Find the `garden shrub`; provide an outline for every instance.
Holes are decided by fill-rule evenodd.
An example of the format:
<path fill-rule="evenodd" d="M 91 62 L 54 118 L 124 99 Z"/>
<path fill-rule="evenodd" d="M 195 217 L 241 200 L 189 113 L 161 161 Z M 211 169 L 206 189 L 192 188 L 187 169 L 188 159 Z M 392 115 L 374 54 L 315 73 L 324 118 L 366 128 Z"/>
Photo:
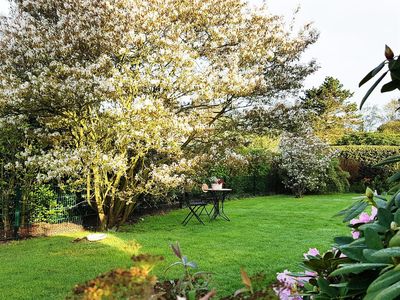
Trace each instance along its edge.
<path fill-rule="evenodd" d="M 55 191 L 48 185 L 39 185 L 32 190 L 29 194 L 30 212 L 30 221 L 33 223 L 45 222 L 48 223 L 56 223 L 60 220 L 65 218 L 68 214 L 65 208 L 61 204 L 57 203 L 57 195 Z"/>
<path fill-rule="evenodd" d="M 334 155 L 329 146 L 313 134 L 309 129 L 301 133 L 287 133 L 283 135 L 280 144 L 281 156 L 278 160 L 278 166 L 281 172 L 284 185 L 297 197 L 302 197 L 305 192 L 311 192 L 316 191 L 326 186 L 327 171 Z"/>
<path fill-rule="evenodd" d="M 389 133 L 371 132 L 356 132 L 347 134 L 340 138 L 336 143 L 338 145 L 381 145 L 400 146 L 400 134 Z"/>
<path fill-rule="evenodd" d="M 348 145 L 344 146 L 336 146 L 333 148 L 339 151 L 338 157 L 346 159 L 351 159 L 371 165 L 377 164 L 380 161 L 390 156 L 400 153 L 400 147 L 396 146 L 386 146 L 364 145 Z"/>
<path fill-rule="evenodd" d="M 340 167 L 339 159 L 335 158 L 331 160 L 331 161 L 327 170 L 325 180 L 325 185 L 320 188 L 315 192 L 320 193 L 341 193 L 348 192 L 350 185 L 348 179 L 351 175 Z"/>
<path fill-rule="evenodd" d="M 380 192 L 390 189 L 390 185 L 386 179 L 392 172 L 399 168 L 399 164 L 395 164 L 390 166 L 384 166 L 376 167 L 375 164 L 387 157 L 400 153 L 400 148 L 397 146 L 383 146 L 361 145 L 348 145 L 344 146 L 339 146 L 333 147 L 339 151 L 339 155 L 340 165 L 342 169 L 350 174 L 349 180 L 350 184 L 350 191 L 360 193 L 366 190 L 367 185 L 368 186 Z"/>
<path fill-rule="evenodd" d="M 161 299 L 161 295 L 157 296 L 154 289 L 156 282 L 156 276 L 149 274 L 157 262 L 163 258 L 159 256 L 143 255 L 131 257 L 135 265 L 128 269 L 116 269 L 101 275 L 80 285 L 75 286 L 73 293 L 68 299 L 81 300 L 94 300 L 107 299 L 111 300 L 124 299 L 135 299 L 139 300 L 156 299 L 154 300 Z"/>

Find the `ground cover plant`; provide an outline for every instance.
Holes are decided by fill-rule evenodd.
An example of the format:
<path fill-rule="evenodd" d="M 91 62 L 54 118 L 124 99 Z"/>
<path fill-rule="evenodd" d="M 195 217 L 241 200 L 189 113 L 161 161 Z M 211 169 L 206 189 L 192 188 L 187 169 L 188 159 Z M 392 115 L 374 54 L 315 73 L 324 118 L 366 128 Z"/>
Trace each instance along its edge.
<path fill-rule="evenodd" d="M 322 251 L 328 249 L 333 235 L 349 234 L 349 230 L 342 225 L 340 219 L 332 216 L 337 212 L 350 204 L 352 195 L 341 194 L 339 195 L 307 196 L 301 199 L 296 199 L 291 196 L 271 196 L 229 201 L 225 206 L 231 222 L 220 220 L 204 225 L 194 222 L 185 227 L 179 225 L 186 214 L 186 210 L 178 210 L 165 215 L 146 217 L 136 225 L 127 225 L 122 228 L 122 232 L 108 233 L 109 237 L 101 242 L 95 243 L 83 242 L 71 243 L 77 237 L 82 237 L 82 233 L 71 234 L 47 238 L 39 238 L 0 245 L 1 266 L 0 271 L 0 299 L 63 299 L 71 291 L 75 284 L 82 283 L 114 268 L 131 266 L 130 255 L 144 253 L 164 256 L 164 260 L 154 270 L 154 274 L 165 279 L 164 270 L 177 259 L 171 253 L 169 244 L 178 241 L 190 259 L 198 264 L 200 270 L 214 273 L 211 285 L 217 289 L 219 296 L 228 295 L 241 288 L 240 267 L 244 267 L 249 275 L 264 271 L 268 282 L 274 281 L 277 273 L 284 269 L 298 270 L 298 260 L 308 249 L 309 245 L 313 245 Z M 172 269 L 168 271 L 168 278 L 179 278 L 180 270 Z"/>

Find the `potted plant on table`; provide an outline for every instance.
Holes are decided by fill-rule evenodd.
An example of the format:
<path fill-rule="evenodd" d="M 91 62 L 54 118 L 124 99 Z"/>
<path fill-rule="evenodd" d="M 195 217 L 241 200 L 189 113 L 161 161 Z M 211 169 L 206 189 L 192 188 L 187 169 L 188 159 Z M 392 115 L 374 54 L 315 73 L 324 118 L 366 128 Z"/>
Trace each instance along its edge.
<path fill-rule="evenodd" d="M 211 188 L 215 190 L 221 189 L 223 188 L 224 180 L 222 179 L 217 178 L 216 176 L 211 176 L 213 177 L 210 177 Z"/>

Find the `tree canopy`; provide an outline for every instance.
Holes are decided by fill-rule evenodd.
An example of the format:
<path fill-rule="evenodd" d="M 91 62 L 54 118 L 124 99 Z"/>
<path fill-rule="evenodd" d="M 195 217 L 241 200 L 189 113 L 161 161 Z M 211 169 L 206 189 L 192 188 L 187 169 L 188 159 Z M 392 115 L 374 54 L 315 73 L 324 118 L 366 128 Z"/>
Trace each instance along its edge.
<path fill-rule="evenodd" d="M 233 129 L 228 119 L 232 112 L 245 106 L 264 105 L 273 97 L 280 97 L 297 91 L 305 77 L 316 69 L 315 61 L 300 63 L 300 55 L 318 38 L 315 30 L 307 24 L 297 35 L 288 31 L 282 18 L 269 14 L 265 8 L 251 10 L 240 0 L 215 1 L 169 0 L 122 0 L 100 1 L 72 0 L 15 0 L 10 15 L 0 21 L 0 114 L 2 123 L 11 121 L 35 142 L 35 149 L 21 146 L 20 152 L 25 159 L 24 166 L 34 171 L 40 181 L 55 181 L 66 183 L 86 193 L 88 203 L 97 211 L 103 228 L 117 226 L 126 220 L 143 195 L 162 193 L 171 188 L 182 186 L 187 180 L 186 174 L 200 162 L 216 137 L 223 141 L 225 132 Z"/>
<path fill-rule="evenodd" d="M 347 131 L 354 129 L 361 124 L 361 116 L 357 111 L 357 104 L 348 100 L 354 94 L 343 87 L 339 80 L 332 77 L 326 77 L 323 83 L 318 87 L 306 90 L 305 94 L 300 100 L 299 104 L 302 108 L 313 112 L 314 116 L 312 124 L 316 134 L 329 141 L 333 140 L 338 136 L 342 135 Z"/>

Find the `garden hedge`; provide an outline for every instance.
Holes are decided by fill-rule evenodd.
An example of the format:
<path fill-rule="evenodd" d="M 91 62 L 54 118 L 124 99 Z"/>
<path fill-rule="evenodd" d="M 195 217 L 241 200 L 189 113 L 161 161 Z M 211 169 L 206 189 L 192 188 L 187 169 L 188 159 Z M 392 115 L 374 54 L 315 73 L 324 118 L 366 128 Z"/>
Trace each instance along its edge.
<path fill-rule="evenodd" d="M 342 137 L 337 141 L 337 145 L 383 145 L 400 146 L 400 134 L 389 133 L 373 132 L 354 132 L 356 133 L 347 134 Z"/>
<path fill-rule="evenodd" d="M 334 150 L 335 149 L 339 151 L 338 157 L 346 159 L 352 159 L 363 163 L 369 165 L 374 165 L 379 162 L 388 157 L 393 155 L 400 154 L 400 146 L 386 146 L 364 145 L 347 145 L 345 146 L 334 146 Z"/>

